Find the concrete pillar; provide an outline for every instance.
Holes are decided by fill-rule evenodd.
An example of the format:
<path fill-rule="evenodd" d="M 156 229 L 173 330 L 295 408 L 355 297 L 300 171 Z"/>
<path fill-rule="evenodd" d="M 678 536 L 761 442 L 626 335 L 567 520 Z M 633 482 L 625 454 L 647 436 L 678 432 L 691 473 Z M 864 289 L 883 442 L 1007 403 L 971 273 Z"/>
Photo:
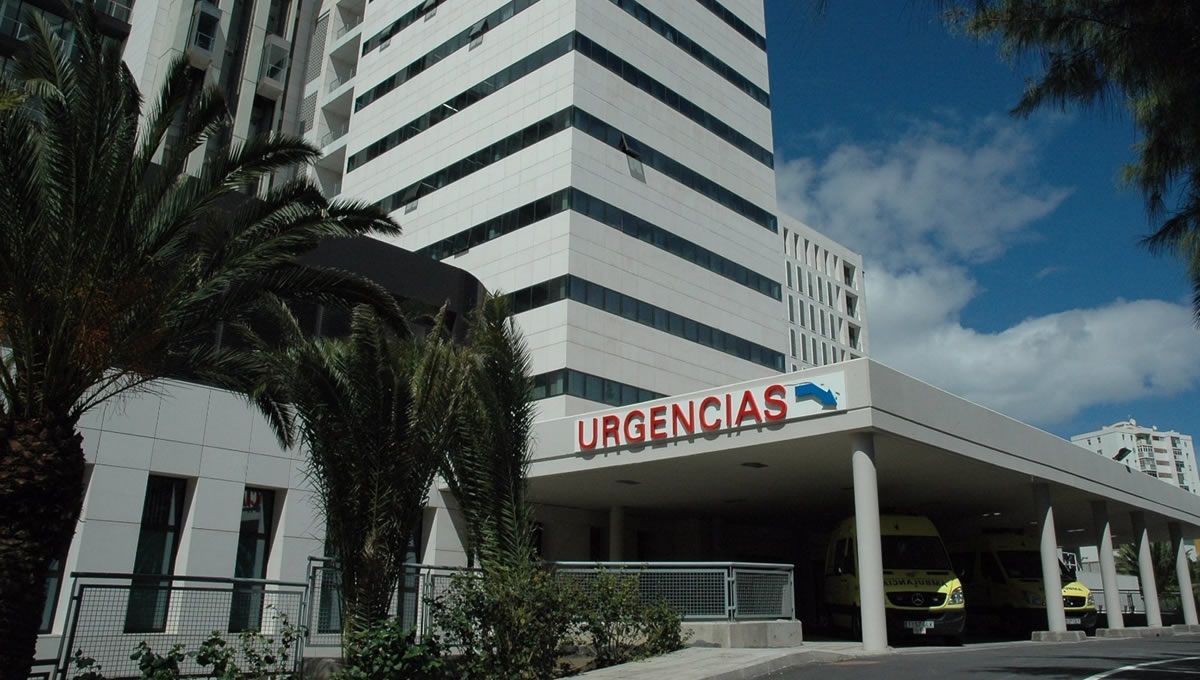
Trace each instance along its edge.
<path fill-rule="evenodd" d="M 1120 629 L 1124 627 L 1120 599 L 1113 542 L 1106 501 L 1092 501 L 1094 537 L 1097 547 L 1103 590 L 1103 599 L 1108 629 Z"/>
<path fill-rule="evenodd" d="M 1156 582 L 1153 569 L 1153 561 L 1148 533 L 1143 512 L 1135 511 L 1131 513 L 1133 533 L 1138 555 L 1139 577 L 1148 626 L 1153 627 L 1162 627 L 1162 620 Z"/>
<path fill-rule="evenodd" d="M 1187 555 L 1186 544 L 1183 539 L 1181 525 L 1177 522 L 1170 522 L 1168 526 L 1172 548 L 1176 554 L 1176 573 L 1179 586 L 1181 601 L 1185 624 L 1194 625 L 1198 624 L 1197 614 L 1194 597 L 1192 595 L 1192 586 L 1190 574 L 1190 562 Z"/>
<path fill-rule="evenodd" d="M 878 652 L 887 650 L 887 636 L 885 611 L 879 504 L 873 434 L 865 432 L 851 434 L 853 488 L 854 492 L 858 579 L 860 593 L 862 640 L 865 651 Z"/>
<path fill-rule="evenodd" d="M 624 528 L 625 512 L 623 506 L 611 506 L 609 514 L 609 560 L 615 562 L 624 560 Z"/>
<path fill-rule="evenodd" d="M 1037 482 L 1033 487 L 1034 499 L 1036 511 L 1036 519 L 1039 524 L 1040 542 L 1040 551 L 1044 588 L 1044 596 L 1047 614 L 1047 630 L 1051 632 L 1066 632 L 1066 620 L 1063 602 L 1061 573 L 1053 509 L 1051 502 L 1049 485 Z"/>

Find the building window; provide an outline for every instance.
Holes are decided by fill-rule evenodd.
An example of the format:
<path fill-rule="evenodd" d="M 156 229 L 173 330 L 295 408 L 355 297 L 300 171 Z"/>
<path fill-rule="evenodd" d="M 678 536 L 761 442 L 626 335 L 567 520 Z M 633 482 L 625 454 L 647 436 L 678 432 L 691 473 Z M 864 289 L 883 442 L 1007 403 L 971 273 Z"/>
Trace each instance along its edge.
<path fill-rule="evenodd" d="M 235 559 L 234 574 L 235 579 L 265 579 L 271 543 L 275 503 L 275 491 L 247 487 L 244 491 L 238 542 Z M 229 632 L 255 631 L 260 630 L 264 595 L 262 584 L 248 584 L 238 583 L 233 590 L 229 627 Z"/>
<path fill-rule="evenodd" d="M 161 632 L 165 631 L 171 590 L 171 579 L 153 578 L 173 575 L 185 505 L 186 480 L 152 475 L 148 480 L 134 565 L 134 575 L 125 620 L 125 633 Z"/>
<path fill-rule="evenodd" d="M 64 559 L 53 559 L 50 564 L 45 583 L 45 596 L 39 628 L 39 634 L 46 634 L 51 632 L 63 579 Z"/>
<path fill-rule="evenodd" d="M 788 307 L 789 321 L 792 323 L 796 323 L 795 310 L 795 299 L 789 295 L 788 298 Z"/>
<path fill-rule="evenodd" d="M 790 353 L 793 358 L 797 356 L 796 339 L 796 334 L 794 330 L 789 330 L 790 336 Z"/>
<path fill-rule="evenodd" d="M 802 333 L 800 337 L 801 356 L 802 362 L 809 363 L 808 341 L 807 337 Z"/>

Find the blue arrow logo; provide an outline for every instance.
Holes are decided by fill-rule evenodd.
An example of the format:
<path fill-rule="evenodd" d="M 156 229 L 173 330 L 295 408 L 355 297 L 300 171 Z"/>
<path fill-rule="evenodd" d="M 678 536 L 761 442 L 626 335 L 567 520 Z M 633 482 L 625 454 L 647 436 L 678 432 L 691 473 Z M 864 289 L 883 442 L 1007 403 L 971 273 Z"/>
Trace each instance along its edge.
<path fill-rule="evenodd" d="M 804 398 L 810 397 L 816 400 L 820 405 L 828 407 L 837 407 L 837 397 L 833 391 L 829 389 L 815 384 L 811 382 L 803 382 L 795 385 L 794 390 L 795 399 L 798 401 Z"/>

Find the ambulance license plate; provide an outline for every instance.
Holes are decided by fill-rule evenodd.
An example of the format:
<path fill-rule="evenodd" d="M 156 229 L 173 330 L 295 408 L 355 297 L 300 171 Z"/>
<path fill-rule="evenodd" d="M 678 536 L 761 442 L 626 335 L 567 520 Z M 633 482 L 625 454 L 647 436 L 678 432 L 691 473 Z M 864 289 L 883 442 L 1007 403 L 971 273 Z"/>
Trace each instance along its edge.
<path fill-rule="evenodd" d="M 1081 625 L 1082 621 L 1080 617 L 1066 617 L 1066 625 Z"/>
<path fill-rule="evenodd" d="M 906 621 L 904 625 L 915 634 L 925 634 L 930 629 L 934 628 L 936 622 L 929 620 L 919 620 L 917 621 Z"/>

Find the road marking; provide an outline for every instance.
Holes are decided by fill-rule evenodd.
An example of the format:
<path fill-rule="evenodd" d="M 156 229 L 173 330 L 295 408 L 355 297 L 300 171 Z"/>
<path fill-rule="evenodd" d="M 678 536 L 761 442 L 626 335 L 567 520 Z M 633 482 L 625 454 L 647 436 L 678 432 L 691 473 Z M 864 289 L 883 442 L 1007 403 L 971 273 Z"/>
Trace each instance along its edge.
<path fill-rule="evenodd" d="M 1122 672 L 1137 670 L 1145 667 L 1182 661 L 1200 660 L 1200 656 L 1192 656 L 1190 657 L 1178 657 L 1129 665 L 1114 669 L 1090 676 L 1084 680 L 1100 680 Z M 1158 671 L 1161 669 L 1150 669 L 1149 670 Z"/>

